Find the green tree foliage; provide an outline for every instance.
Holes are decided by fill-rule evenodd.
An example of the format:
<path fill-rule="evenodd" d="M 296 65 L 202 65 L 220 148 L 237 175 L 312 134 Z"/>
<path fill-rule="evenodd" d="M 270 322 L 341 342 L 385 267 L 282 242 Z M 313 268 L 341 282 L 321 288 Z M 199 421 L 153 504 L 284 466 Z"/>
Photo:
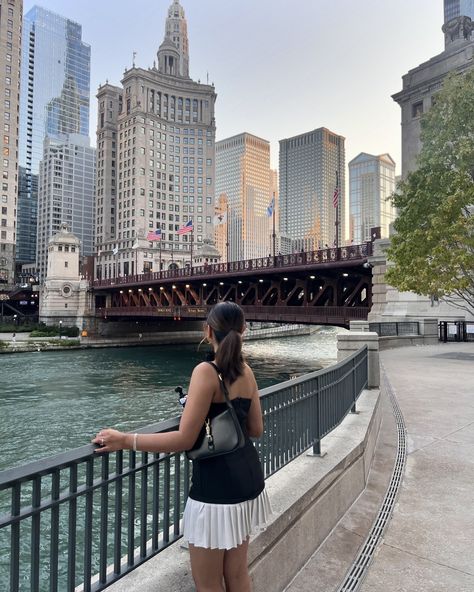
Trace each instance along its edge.
<path fill-rule="evenodd" d="M 433 106 L 421 119 L 421 138 L 423 145 L 419 158 L 417 170 L 413 172 L 401 183 L 392 199 L 399 212 L 395 225 L 396 234 L 393 238 L 387 255 L 394 264 L 388 271 L 386 277 L 389 284 L 401 290 L 441 298 L 474 313 L 474 71 L 464 75 L 452 75 L 448 77 Z"/>

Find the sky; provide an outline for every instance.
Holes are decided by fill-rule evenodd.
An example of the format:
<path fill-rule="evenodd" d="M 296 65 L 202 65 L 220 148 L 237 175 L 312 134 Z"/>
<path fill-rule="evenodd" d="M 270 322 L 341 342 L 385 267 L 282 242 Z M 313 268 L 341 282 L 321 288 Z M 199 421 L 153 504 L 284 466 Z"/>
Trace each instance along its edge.
<path fill-rule="evenodd" d="M 390 96 L 402 89 L 402 75 L 443 50 L 443 0 L 181 0 L 187 16 L 190 47 L 190 75 L 195 80 L 214 82 L 218 96 L 216 106 L 217 140 L 246 131 L 271 141 L 272 167 L 278 168 L 278 141 L 322 126 L 346 137 L 346 163 L 363 151 L 373 154 L 390 153 L 397 164 L 397 174 L 401 173 L 400 109 Z M 79 22 L 83 27 L 83 40 L 91 45 L 91 135 L 94 146 L 97 105 L 95 96 L 98 86 L 107 80 L 113 84 L 119 84 L 125 67 L 131 67 L 133 51 L 137 53 L 136 66 L 151 67 L 162 39 L 169 0 L 24 0 L 24 13 L 36 4 Z"/>

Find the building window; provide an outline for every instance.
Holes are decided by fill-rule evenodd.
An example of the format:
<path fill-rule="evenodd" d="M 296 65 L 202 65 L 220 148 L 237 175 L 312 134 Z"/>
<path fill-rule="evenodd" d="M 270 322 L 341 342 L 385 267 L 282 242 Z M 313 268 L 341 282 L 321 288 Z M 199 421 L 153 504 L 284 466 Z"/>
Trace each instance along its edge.
<path fill-rule="evenodd" d="M 423 100 L 412 105 L 412 117 L 414 118 L 421 117 L 421 116 L 423 113 Z"/>

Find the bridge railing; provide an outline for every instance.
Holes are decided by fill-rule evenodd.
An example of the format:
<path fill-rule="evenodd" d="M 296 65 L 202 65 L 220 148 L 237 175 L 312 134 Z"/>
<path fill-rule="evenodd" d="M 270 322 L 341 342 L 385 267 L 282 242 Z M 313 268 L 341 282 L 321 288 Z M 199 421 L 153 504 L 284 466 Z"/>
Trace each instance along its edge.
<path fill-rule="evenodd" d="M 369 323 L 369 330 L 375 332 L 381 337 L 398 336 L 416 336 L 420 335 L 420 326 L 418 321 L 405 321 L 401 322 L 391 322 Z"/>
<path fill-rule="evenodd" d="M 95 454 L 92 444 L 62 454 L 20 467 L 0 472 L 0 589 L 12 592 L 29 591 L 69 592 L 102 590 L 180 538 L 181 517 L 190 482 L 190 464 L 183 453 L 167 454 L 137 453 L 130 451 L 101 455 Z M 318 455 L 322 438 L 336 427 L 350 411 L 355 411 L 356 402 L 368 379 L 368 353 L 366 346 L 345 360 L 331 367 L 262 390 L 261 399 L 265 427 L 263 437 L 256 443 L 267 478 L 310 447 Z M 177 429 L 180 422 L 177 418 L 142 428 L 138 433 L 159 433 Z"/>
<path fill-rule="evenodd" d="M 213 264 L 152 272 L 97 280 L 93 282 L 93 287 L 105 287 L 118 285 L 143 283 L 162 280 L 177 280 L 198 276 L 203 277 L 228 273 L 248 272 L 274 268 L 278 269 L 317 264 L 332 263 L 363 259 L 372 254 L 372 243 L 364 243 L 360 245 L 353 245 L 335 248 L 328 248 L 310 252 L 304 252 L 286 255 L 279 255 L 247 260 Z"/>

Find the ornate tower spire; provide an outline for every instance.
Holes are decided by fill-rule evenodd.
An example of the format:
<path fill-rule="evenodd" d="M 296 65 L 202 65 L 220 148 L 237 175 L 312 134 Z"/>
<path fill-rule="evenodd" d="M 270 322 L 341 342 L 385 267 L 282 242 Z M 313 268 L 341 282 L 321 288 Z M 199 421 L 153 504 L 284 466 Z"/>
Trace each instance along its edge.
<path fill-rule="evenodd" d="M 189 53 L 187 29 L 187 23 L 184 10 L 180 4 L 179 0 L 174 0 L 168 10 L 168 16 L 166 21 L 165 38 L 158 51 L 158 67 L 160 72 L 171 76 L 189 78 Z"/>

